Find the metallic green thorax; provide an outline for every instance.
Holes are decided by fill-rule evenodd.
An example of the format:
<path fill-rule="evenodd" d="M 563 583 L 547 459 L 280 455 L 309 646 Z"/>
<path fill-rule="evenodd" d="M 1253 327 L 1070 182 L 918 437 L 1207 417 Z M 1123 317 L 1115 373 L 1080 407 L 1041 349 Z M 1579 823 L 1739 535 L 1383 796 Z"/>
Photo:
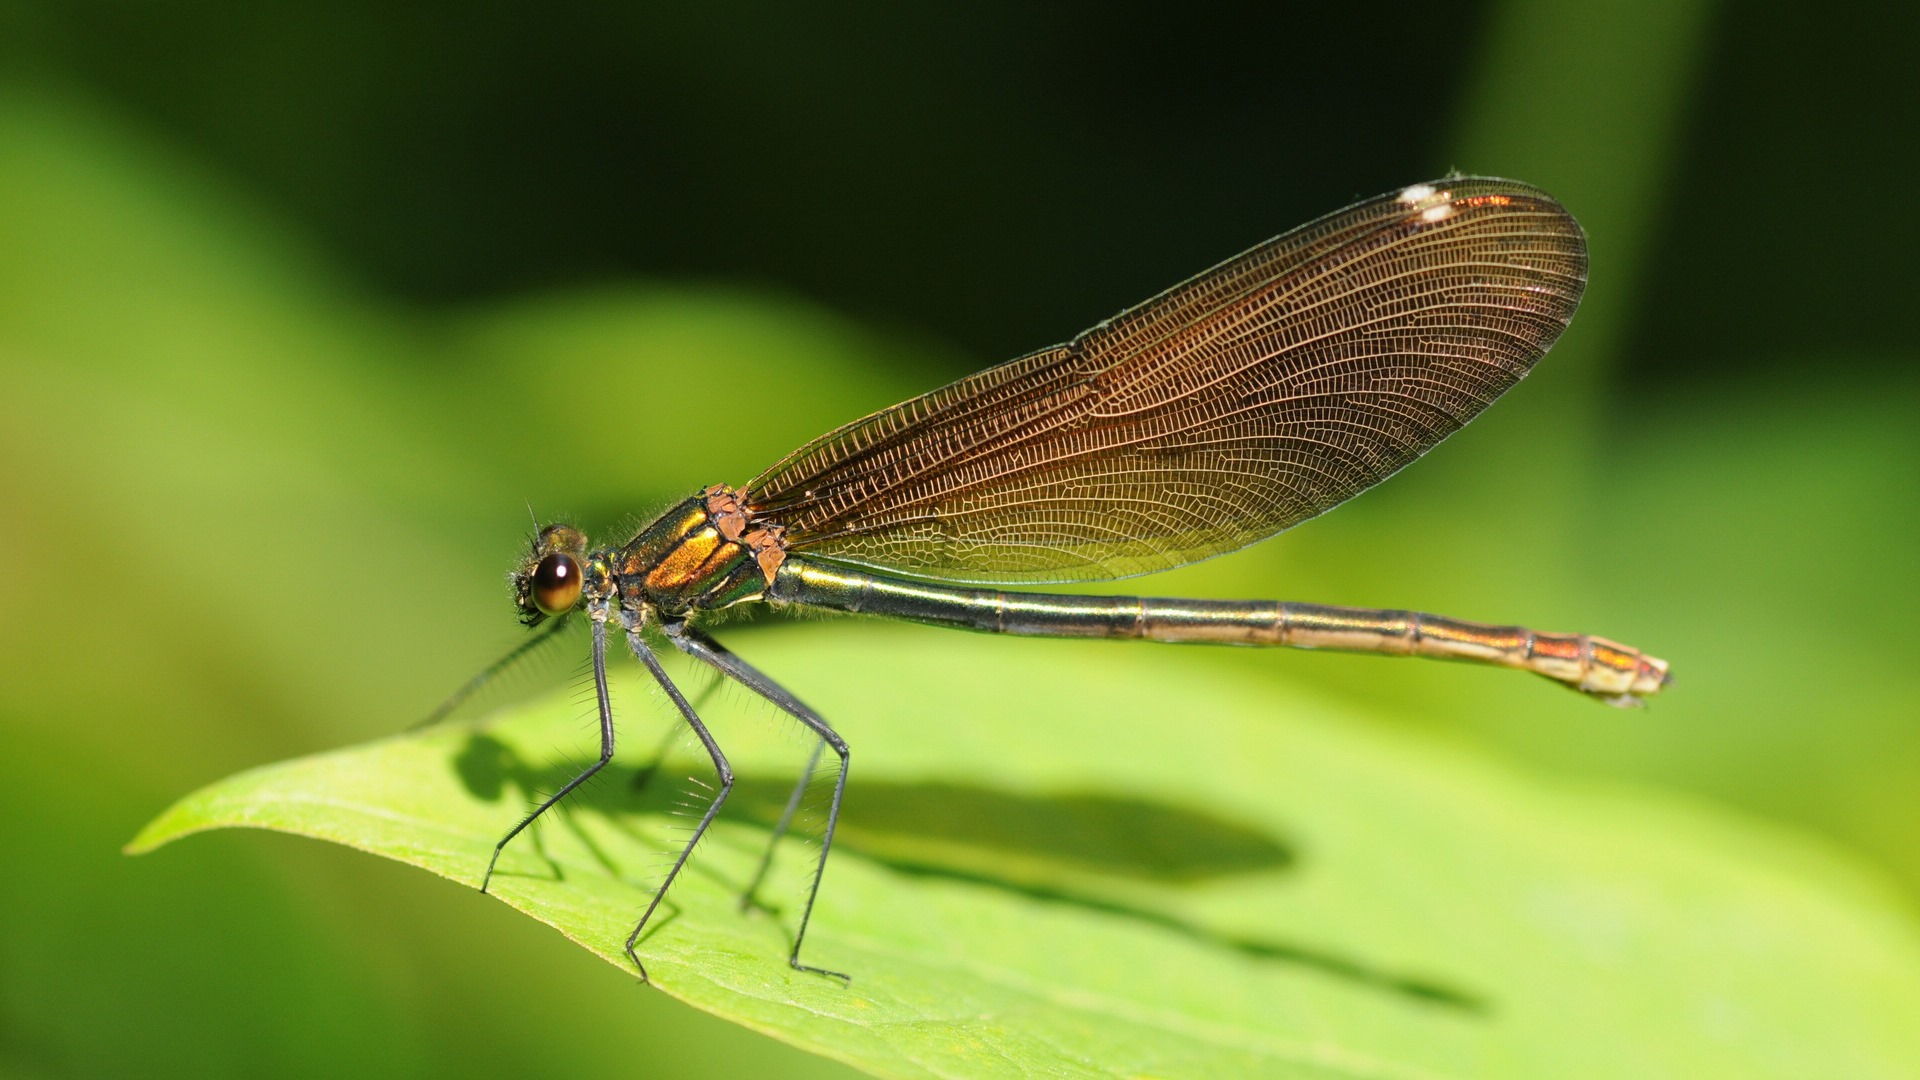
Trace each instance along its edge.
<path fill-rule="evenodd" d="M 762 598 L 768 586 L 767 564 L 777 567 L 782 554 L 778 534 L 762 529 L 742 531 L 746 517 L 734 510 L 730 491 L 710 489 L 673 507 L 608 558 L 618 584 L 621 605 L 634 610 L 650 608 L 671 619 Z"/>

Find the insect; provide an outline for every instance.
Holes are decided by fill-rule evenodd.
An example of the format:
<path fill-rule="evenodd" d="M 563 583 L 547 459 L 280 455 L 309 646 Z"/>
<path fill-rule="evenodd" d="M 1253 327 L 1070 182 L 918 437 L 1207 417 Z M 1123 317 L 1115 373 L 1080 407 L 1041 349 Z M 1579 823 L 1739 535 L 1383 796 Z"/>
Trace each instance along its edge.
<path fill-rule="evenodd" d="M 800 448 L 742 487 L 711 485 L 676 505 L 620 546 L 592 548 L 582 532 L 559 523 L 541 528 L 512 577 L 515 605 L 535 636 L 488 671 L 497 670 L 577 618 L 588 622 L 600 729 L 599 759 L 531 811 L 496 844 L 482 891 L 507 843 L 613 759 L 616 737 L 606 678 L 608 635 L 622 635 L 702 744 L 720 780 L 710 802 L 625 942 L 627 954 L 645 978 L 635 944 L 735 783 L 725 752 L 656 658 L 648 631 L 791 715 L 819 738 L 771 843 L 778 843 L 824 748 L 838 760 L 818 856 L 788 960 L 792 968 L 846 979 L 800 958 L 846 792 L 850 747 L 821 715 L 702 630 L 703 616 L 734 605 L 761 603 L 866 614 L 989 633 L 1303 647 L 1466 660 L 1530 670 L 1612 705 L 1634 705 L 1669 682 L 1666 662 L 1606 639 L 1476 623 L 1414 612 L 1285 602 L 1090 596 L 1002 591 L 994 586 L 1118 578 L 1168 569 L 1247 546 L 1324 512 L 1383 480 L 1452 434 L 1528 373 L 1571 320 L 1586 281 L 1586 241 L 1574 218 L 1546 193 L 1513 181 L 1455 176 L 1362 201 L 1264 243 L 1072 338 L 847 424 Z"/>

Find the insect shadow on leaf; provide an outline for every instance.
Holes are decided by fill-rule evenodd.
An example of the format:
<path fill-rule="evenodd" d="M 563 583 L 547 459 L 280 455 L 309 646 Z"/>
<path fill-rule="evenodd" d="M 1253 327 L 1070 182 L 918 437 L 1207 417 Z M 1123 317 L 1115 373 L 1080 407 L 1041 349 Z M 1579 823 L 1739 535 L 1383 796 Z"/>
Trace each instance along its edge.
<path fill-rule="evenodd" d="M 954 783 L 905 783 L 869 778 L 849 795 L 837 844 L 904 875 L 961 881 L 1126 918 L 1260 960 L 1302 967 L 1424 1003 L 1478 1015 L 1493 1011 L 1485 997 L 1451 982 L 1297 943 L 1281 942 L 1204 924 L 1178 914 L 1178 890 L 1243 875 L 1293 873 L 1301 861 L 1293 845 L 1259 828 L 1204 811 L 1134 797 L 1097 792 L 1019 793 Z M 496 802 L 512 788 L 528 794 L 550 789 L 576 772 L 567 761 L 535 766 L 494 736 L 475 731 L 453 761 L 460 781 L 475 798 Z M 673 784 L 658 784 L 659 760 L 636 766 L 609 766 L 607 782 L 584 789 L 574 803 L 576 812 L 595 812 L 636 838 L 639 818 L 673 814 Z M 773 828 L 788 804 L 793 783 L 785 777 L 737 776 L 728 816 Z M 611 877 L 623 871 L 588 841 L 589 849 Z M 584 840 L 584 832 L 570 818 L 567 827 Z M 558 878 L 563 869 L 543 853 Z"/>

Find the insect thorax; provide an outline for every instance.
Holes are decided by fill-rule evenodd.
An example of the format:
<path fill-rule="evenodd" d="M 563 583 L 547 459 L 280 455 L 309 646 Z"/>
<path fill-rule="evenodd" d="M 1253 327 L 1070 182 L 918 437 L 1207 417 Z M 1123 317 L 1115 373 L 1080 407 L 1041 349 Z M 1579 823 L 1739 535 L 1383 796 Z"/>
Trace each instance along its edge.
<path fill-rule="evenodd" d="M 632 607 L 649 606 L 670 617 L 761 599 L 785 556 L 780 526 L 756 522 L 738 491 L 717 484 L 669 509 L 614 555 L 614 567 L 623 604 Z"/>

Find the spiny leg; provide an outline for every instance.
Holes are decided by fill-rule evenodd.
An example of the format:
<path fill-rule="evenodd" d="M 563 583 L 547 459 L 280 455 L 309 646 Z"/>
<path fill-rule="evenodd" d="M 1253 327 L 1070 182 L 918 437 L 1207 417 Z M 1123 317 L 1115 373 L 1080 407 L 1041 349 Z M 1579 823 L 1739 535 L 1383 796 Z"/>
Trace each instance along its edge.
<path fill-rule="evenodd" d="M 789 828 L 826 745 L 817 739 L 806 766 L 793 789 L 753 875 L 740 896 L 739 909 L 745 911 L 752 906 L 759 887 L 769 870 L 779 841 Z M 649 763 L 636 771 L 633 783 L 634 791 L 644 790 L 659 771 L 678 736 L 677 728 L 668 728 Z M 707 685 L 690 699 L 696 711 L 703 709 L 727 677 L 723 671 L 715 668 Z"/>
<path fill-rule="evenodd" d="M 648 763 L 635 770 L 632 786 L 635 792 L 644 791 L 665 763 L 667 757 L 680 737 L 677 725 L 670 725 L 663 735 Z M 700 691 L 689 700 L 696 711 L 703 710 L 723 681 L 717 672 Z"/>
<path fill-rule="evenodd" d="M 820 758 L 827 744 L 824 740 L 817 740 L 808 760 L 795 785 L 766 846 L 757 868 L 740 896 L 739 907 L 743 912 L 752 906 L 757 892 L 770 868 L 778 844 L 788 829 L 816 769 Z"/>
<path fill-rule="evenodd" d="M 607 765 L 613 757 L 615 746 L 615 732 L 607 684 L 604 653 L 605 649 L 606 628 L 603 619 L 596 618 L 592 623 L 592 661 L 601 733 L 601 748 L 598 760 L 540 804 L 508 832 L 495 846 L 480 888 L 483 893 L 487 892 L 494 869 L 504 847 L 535 820 Z M 520 650 L 506 658 L 510 661 L 520 655 Z"/>
<path fill-rule="evenodd" d="M 407 732 L 418 731 L 434 725 L 443 720 L 492 680 L 514 666 L 544 645 L 557 639 L 558 632 L 570 623 L 569 616 L 563 615 L 548 621 L 540 630 L 472 677 L 426 716 L 408 727 Z"/>
<path fill-rule="evenodd" d="M 789 959 L 790 966 L 796 969 L 851 981 L 846 974 L 801 963 L 799 957 L 832 844 L 846 786 L 850 757 L 848 744 L 824 719 L 768 677 L 703 633 L 685 623 L 666 623 L 663 628 L 672 642 L 684 652 L 716 668 L 797 719 L 817 734 L 840 757 L 840 765 L 823 835 L 820 854 Z"/>
<path fill-rule="evenodd" d="M 672 866 L 654 893 L 648 906 L 626 941 L 625 950 L 643 979 L 647 978 L 646 970 L 636 953 L 636 943 L 655 910 L 722 806 L 734 785 L 734 776 L 730 765 L 710 733 L 688 701 L 669 677 L 657 658 L 635 629 L 628 632 L 628 642 L 632 651 L 648 668 L 707 750 L 718 775 L 719 787 L 714 798 Z"/>

